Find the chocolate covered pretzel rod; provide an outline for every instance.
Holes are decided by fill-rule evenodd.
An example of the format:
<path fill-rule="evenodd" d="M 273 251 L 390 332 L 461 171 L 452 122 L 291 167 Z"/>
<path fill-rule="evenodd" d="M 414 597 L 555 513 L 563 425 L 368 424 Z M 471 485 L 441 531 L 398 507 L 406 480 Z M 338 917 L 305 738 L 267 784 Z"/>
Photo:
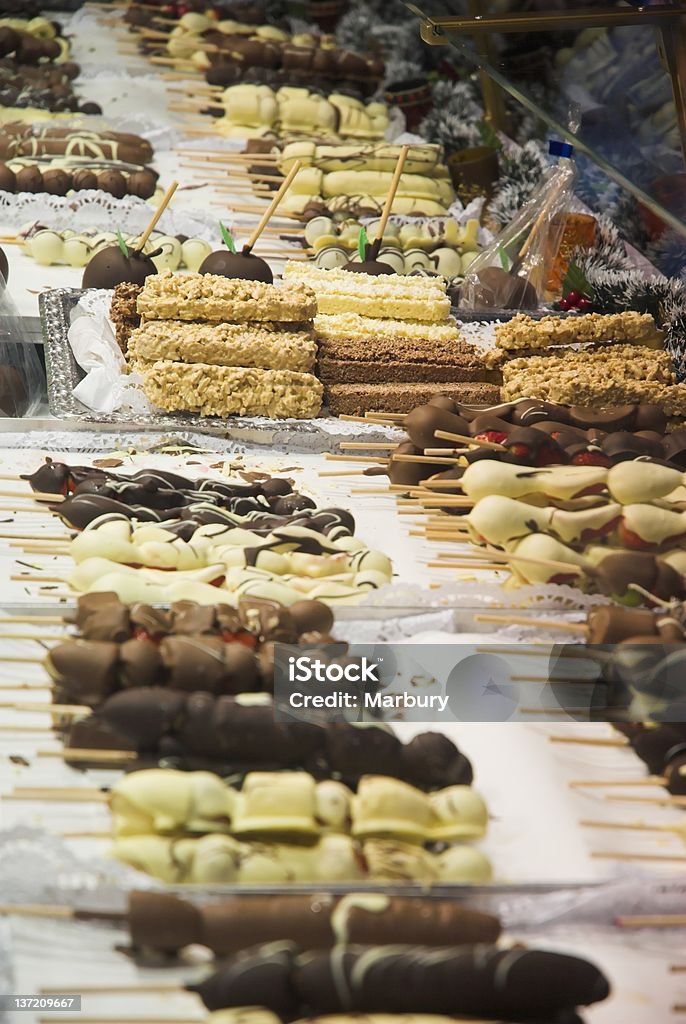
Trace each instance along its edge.
<path fill-rule="evenodd" d="M 175 954 L 186 946 L 197 944 L 207 947 L 217 956 L 226 956 L 262 943 L 288 940 L 310 950 L 330 948 L 339 943 L 410 943 L 431 946 L 457 945 L 497 941 L 501 925 L 496 917 L 473 910 L 453 900 L 360 893 L 339 897 L 322 894 L 315 896 L 304 895 L 234 896 L 227 900 L 197 904 L 168 893 L 134 891 L 129 894 L 128 923 L 132 952 L 139 957 L 152 953 Z"/>

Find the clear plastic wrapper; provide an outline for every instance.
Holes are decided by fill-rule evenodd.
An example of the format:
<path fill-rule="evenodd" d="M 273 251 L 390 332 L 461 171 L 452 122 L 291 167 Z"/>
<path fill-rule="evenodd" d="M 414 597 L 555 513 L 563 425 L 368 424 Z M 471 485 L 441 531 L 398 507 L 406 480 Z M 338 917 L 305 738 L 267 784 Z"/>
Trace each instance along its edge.
<path fill-rule="evenodd" d="M 45 393 L 45 375 L 35 346 L 29 338 L 7 286 L 3 271 L 7 274 L 6 261 L 0 261 L 0 416 L 14 418 L 34 415 Z"/>
<path fill-rule="evenodd" d="M 492 309 L 511 310 L 534 310 L 554 297 L 549 288 L 569 212 L 573 206 L 576 174 L 572 145 L 552 141 L 549 150 L 557 159 L 531 197 L 511 222 L 472 263 L 461 290 L 460 308 L 466 310 Z"/>

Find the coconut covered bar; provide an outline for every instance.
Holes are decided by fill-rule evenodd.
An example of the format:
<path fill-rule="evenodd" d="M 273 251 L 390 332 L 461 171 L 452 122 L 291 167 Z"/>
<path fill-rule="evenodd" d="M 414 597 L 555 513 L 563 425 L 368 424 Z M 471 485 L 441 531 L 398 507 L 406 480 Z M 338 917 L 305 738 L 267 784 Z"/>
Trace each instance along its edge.
<path fill-rule="evenodd" d="M 508 322 L 496 325 L 496 346 L 509 351 L 542 349 L 561 345 L 615 342 L 646 346 L 659 346 L 663 336 L 651 315 L 630 311 L 613 314 L 592 313 L 571 317 L 547 316 L 539 320 L 520 313 Z"/>
<path fill-rule="evenodd" d="M 148 277 L 137 301 L 137 311 L 145 320 L 167 320 L 229 322 L 262 321 L 297 322 L 312 320 L 317 312 L 317 303 L 314 293 L 305 283 L 290 282 L 287 288 L 261 282 L 198 274 L 174 276 L 170 270 Z"/>
<path fill-rule="evenodd" d="M 157 360 L 144 367 L 144 390 L 150 401 L 167 412 L 188 411 L 210 416 L 248 415 L 267 416 L 273 418 L 310 418 L 317 415 L 321 406 L 323 387 L 314 375 L 286 370 L 273 370 L 219 366 L 202 363 L 182 363 L 169 360 Z"/>
<path fill-rule="evenodd" d="M 513 359 L 502 367 L 503 382 L 500 399 L 507 401 L 525 397 L 536 398 L 565 405 L 616 406 L 620 404 L 645 403 L 660 405 L 668 416 L 686 416 L 686 385 L 676 383 L 671 358 L 667 353 L 631 345 L 617 345 L 611 349 L 579 352 L 568 351 L 563 354 Z"/>
<path fill-rule="evenodd" d="M 314 370 L 317 350 L 314 333 L 310 330 L 296 330 L 300 325 L 272 322 L 197 324 L 174 320 L 147 321 L 132 333 L 129 344 L 129 355 L 135 361 L 167 360 L 188 363 L 201 363 L 220 366 L 251 367 L 276 370 L 283 369 L 306 373 Z"/>

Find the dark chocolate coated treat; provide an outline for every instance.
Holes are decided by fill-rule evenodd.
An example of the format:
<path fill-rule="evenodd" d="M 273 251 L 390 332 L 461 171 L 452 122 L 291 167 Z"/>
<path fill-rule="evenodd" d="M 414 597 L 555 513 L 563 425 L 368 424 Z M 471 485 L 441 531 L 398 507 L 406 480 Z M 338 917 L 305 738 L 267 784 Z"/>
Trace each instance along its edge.
<path fill-rule="evenodd" d="M 40 169 L 34 165 L 29 165 L 16 172 L 15 180 L 17 192 L 39 193 L 43 192 L 43 176 Z"/>
<path fill-rule="evenodd" d="M 332 769 L 344 782 L 354 785 L 363 774 L 386 774 L 396 776 L 401 766 L 403 743 L 393 734 L 376 726 L 360 729 L 348 723 L 334 721 L 327 730 L 326 745 L 328 761 Z"/>
<path fill-rule="evenodd" d="M 97 714 L 89 717 L 102 722 L 116 734 L 125 737 L 133 749 L 144 751 L 156 750 L 164 736 L 174 731 L 174 727 L 184 709 L 186 695 L 178 691 L 160 687 L 126 689 L 114 694 L 98 708 Z"/>
<path fill-rule="evenodd" d="M 268 942 L 294 941 L 306 949 L 327 949 L 332 947 L 335 939 L 330 917 L 340 900 L 325 894 L 236 896 L 198 906 L 169 893 L 133 892 L 129 895 L 128 918 L 132 946 L 174 953 L 190 944 L 202 944 L 221 957 Z M 368 909 L 352 903 L 347 914 L 347 932 L 351 942 L 399 942 L 432 945 L 466 945 L 479 941 L 493 942 L 499 937 L 500 929 L 498 918 L 462 907 L 454 901 L 388 896 L 385 908 Z"/>
<path fill-rule="evenodd" d="M 75 640 L 68 643 L 58 644 L 50 650 L 45 662 L 46 668 L 52 679 L 70 695 L 69 703 L 79 704 L 98 705 L 115 691 L 117 683 L 117 673 L 119 657 L 119 646 L 114 643 Z"/>
<path fill-rule="evenodd" d="M 602 593 L 621 599 L 636 592 L 630 590 L 630 584 L 636 584 L 655 597 L 661 600 L 668 601 L 686 598 L 686 591 L 683 578 L 672 566 L 650 553 L 644 552 L 626 552 L 606 556 L 598 567 L 587 571 L 595 581 Z"/>
<path fill-rule="evenodd" d="M 611 459 L 613 464 L 618 462 L 632 460 L 639 457 L 647 457 L 661 459 L 663 455 L 663 447 L 660 441 L 653 441 L 626 431 L 620 430 L 607 435 L 602 443 L 602 449 Z"/>
<path fill-rule="evenodd" d="M 665 768 L 665 775 L 667 787 L 670 794 L 676 796 L 686 796 L 686 751 L 670 758 Z"/>
<path fill-rule="evenodd" d="M 470 761 L 445 734 L 437 732 L 427 732 L 416 735 L 402 750 L 402 761 L 404 777 L 414 785 L 423 789 L 439 789 L 454 785 L 470 785 L 473 780 L 473 769 Z"/>
<path fill-rule="evenodd" d="M 120 602 L 114 594 L 97 594 L 83 595 L 83 597 L 105 597 L 114 599 L 95 606 L 82 605 L 80 597 L 76 621 L 83 638 L 92 641 L 106 641 L 122 644 L 131 637 L 132 622 L 128 607 Z"/>
<path fill-rule="evenodd" d="M 128 195 L 137 196 L 143 199 L 150 199 L 155 193 L 157 185 L 157 176 L 152 170 L 143 170 L 129 174 L 127 183 Z"/>
<path fill-rule="evenodd" d="M 102 109 L 96 102 L 88 101 L 80 104 L 78 109 L 80 113 L 88 115 L 102 115 Z"/>
<path fill-rule="evenodd" d="M 637 431 L 650 430 L 654 431 L 659 434 L 664 434 L 667 428 L 668 418 L 661 406 L 645 403 L 641 403 L 637 407 L 633 425 L 633 429 Z"/>
<path fill-rule="evenodd" d="M 550 1022 L 563 1012 L 606 999 L 610 991 L 606 977 L 591 963 L 576 957 L 522 948 L 506 949 L 478 945 L 466 950 L 456 947 L 430 948 L 418 946 L 351 946 L 328 953 L 314 951 L 298 955 L 293 943 L 274 943 L 231 958 L 219 971 L 189 990 L 197 992 L 209 1010 L 260 1004 L 285 1019 L 306 1015 L 361 1013 L 415 1013 Z"/>
<path fill-rule="evenodd" d="M 171 632 L 174 619 L 173 612 L 158 608 L 142 603 L 137 603 L 130 606 L 129 614 L 132 628 L 135 635 L 143 638 L 156 640 Z"/>
<path fill-rule="evenodd" d="M 0 292 L 9 280 L 9 264 L 7 256 L 4 250 L 0 247 Z M 21 389 L 17 396 L 21 398 Z M 25 389 L 22 388 L 25 396 Z M 21 401 L 25 401 L 25 397 Z"/>
<path fill-rule="evenodd" d="M 572 424 L 585 429 L 592 427 L 598 427 L 608 431 L 629 430 L 634 422 L 638 408 L 634 403 L 620 406 L 603 409 L 574 406 L 570 407 L 569 414 Z"/>
<path fill-rule="evenodd" d="M 587 617 L 588 633 L 587 641 L 589 645 L 604 644 L 616 644 L 637 635 L 648 635 L 652 633 L 658 636 L 657 621 L 657 616 L 651 611 L 611 605 L 604 605 L 590 609 Z"/>
<path fill-rule="evenodd" d="M 330 607 L 322 602 L 314 600 L 301 600 L 290 606 L 288 610 L 299 633 L 315 632 L 330 633 L 334 623 L 334 617 Z"/>
<path fill-rule="evenodd" d="M 510 431 L 509 436 L 502 442 L 505 450 L 502 456 L 503 461 L 529 466 L 543 466 L 564 464 L 568 459 L 562 446 L 550 436 L 535 428 L 513 427 Z"/>
<path fill-rule="evenodd" d="M 132 638 L 121 644 L 119 651 L 119 662 L 117 683 L 119 688 L 123 689 L 153 686 L 159 682 L 163 665 L 161 649 L 155 644 L 146 639 Z"/>
<path fill-rule="evenodd" d="M 455 447 L 456 442 L 434 437 L 437 430 L 464 435 L 469 434 L 469 423 L 461 417 L 441 408 L 429 404 L 415 407 L 403 420 L 402 426 L 408 435 L 413 445 L 420 449 L 444 447 Z"/>
<path fill-rule="evenodd" d="M 97 180 L 98 188 L 119 199 L 123 198 L 128 192 L 127 180 L 122 173 L 116 170 L 108 170 L 100 172 L 97 176 Z"/>
<path fill-rule="evenodd" d="M 59 196 L 65 196 L 72 186 L 72 175 L 61 169 L 52 168 L 43 172 L 43 180 L 44 192 Z"/>
<path fill-rule="evenodd" d="M 670 463 L 678 468 L 686 470 L 686 428 L 681 428 L 671 433 L 666 435 L 663 442 L 663 448 L 664 456 Z"/>
<path fill-rule="evenodd" d="M 107 247 L 96 254 L 85 268 L 82 283 L 82 288 L 92 288 L 113 289 L 119 284 L 126 282 L 137 284 L 143 284 L 148 277 L 157 273 L 157 268 L 150 257 L 130 249 L 128 256 L 124 255 L 120 248 L 116 245 Z"/>
<path fill-rule="evenodd" d="M 233 253 L 227 250 L 217 250 L 208 255 L 199 268 L 199 273 L 215 275 L 235 279 L 262 281 L 269 284 L 273 283 L 273 274 L 267 262 L 249 252 Z"/>
<path fill-rule="evenodd" d="M 487 434 L 498 434 L 503 436 L 495 440 L 503 440 L 508 436 L 512 429 L 512 424 L 502 418 L 487 413 L 485 413 L 473 418 L 469 424 L 469 434 L 474 437 Z"/>
<path fill-rule="evenodd" d="M 4 191 L 12 193 L 16 192 L 16 174 L 5 164 L 0 162 L 0 191 Z"/>
<path fill-rule="evenodd" d="M 84 494 L 68 498 L 64 501 L 48 508 L 58 514 L 66 524 L 79 530 L 83 529 L 96 519 L 107 513 L 117 513 L 129 518 L 134 517 L 143 522 L 161 522 L 161 516 L 152 510 L 138 506 L 128 506 L 115 500 L 96 494 Z"/>
<path fill-rule="evenodd" d="M 517 425 L 531 427 L 543 421 L 553 421 L 561 423 L 571 423 L 570 414 L 566 407 L 536 399 L 526 399 L 516 404 L 512 412 L 512 422 Z"/>
<path fill-rule="evenodd" d="M 75 191 L 90 190 L 96 190 L 98 187 L 98 177 L 95 172 L 87 169 L 79 169 L 74 172 L 72 178 L 72 186 Z"/>
<path fill-rule="evenodd" d="M 662 775 L 666 768 L 667 763 L 678 753 L 682 755 L 686 754 L 683 738 L 679 732 L 668 725 L 662 725 L 655 728 L 646 728 L 631 740 L 631 745 L 636 753 L 646 765 L 649 773 L 653 775 Z"/>
<path fill-rule="evenodd" d="M 443 409 L 454 414 L 459 414 L 459 410 L 457 404 L 454 400 L 444 395 L 435 395 L 426 404 Z M 468 416 L 463 418 L 468 419 Z"/>

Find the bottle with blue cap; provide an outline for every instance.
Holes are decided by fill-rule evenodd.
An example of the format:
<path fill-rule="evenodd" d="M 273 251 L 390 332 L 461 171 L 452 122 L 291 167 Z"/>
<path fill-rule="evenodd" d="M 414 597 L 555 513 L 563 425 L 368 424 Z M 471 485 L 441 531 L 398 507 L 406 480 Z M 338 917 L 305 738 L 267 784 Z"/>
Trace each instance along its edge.
<path fill-rule="evenodd" d="M 576 171 L 573 144 L 553 138 L 548 145 L 553 162 L 538 186 L 510 223 L 497 235 L 492 243 L 472 263 L 461 288 L 459 308 L 470 311 L 487 310 L 490 318 L 499 311 L 536 310 L 553 302 L 559 297 L 549 290 L 550 271 L 559 250 L 567 215 L 573 206 Z"/>

